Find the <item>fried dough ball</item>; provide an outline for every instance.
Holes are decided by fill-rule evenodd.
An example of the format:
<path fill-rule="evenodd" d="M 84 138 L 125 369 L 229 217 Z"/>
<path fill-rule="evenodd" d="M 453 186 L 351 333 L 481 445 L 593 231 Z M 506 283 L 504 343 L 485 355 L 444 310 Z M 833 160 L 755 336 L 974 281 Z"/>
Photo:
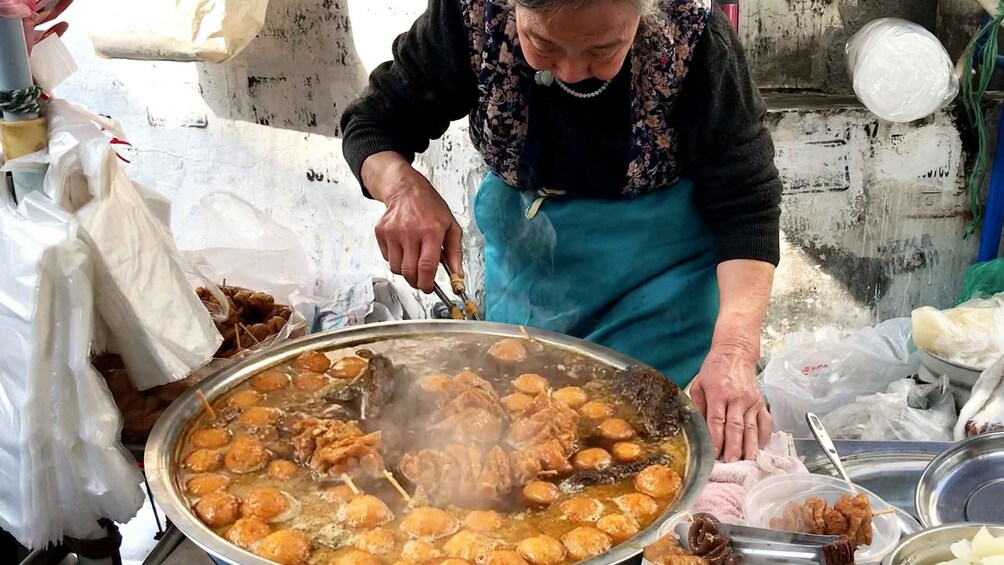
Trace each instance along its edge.
<path fill-rule="evenodd" d="M 484 565 L 530 565 L 517 551 L 509 550 L 498 550 L 492 552 L 487 558 Z"/>
<path fill-rule="evenodd" d="M 201 448 L 214 449 L 222 447 L 229 443 L 231 435 L 228 430 L 221 428 L 204 428 L 192 433 L 189 440 L 190 444 L 196 448 Z"/>
<path fill-rule="evenodd" d="M 246 497 L 241 509 L 242 516 L 247 517 L 255 517 L 267 522 L 273 520 L 290 509 L 290 502 L 286 495 L 277 489 L 273 488 L 260 488 L 250 492 Z"/>
<path fill-rule="evenodd" d="M 197 449 L 188 455 L 184 460 L 183 464 L 184 468 L 190 471 L 198 473 L 203 473 L 215 471 L 219 469 L 223 466 L 224 460 L 223 455 L 216 451 L 208 449 Z"/>
<path fill-rule="evenodd" d="M 597 400 L 586 402 L 579 410 L 580 414 L 587 419 L 598 420 L 610 417 L 613 412 L 612 408 L 607 404 Z"/>
<path fill-rule="evenodd" d="M 577 561 L 584 560 L 603 553 L 609 550 L 612 546 L 612 541 L 608 535 L 596 528 L 590 527 L 578 527 L 563 535 L 561 540 L 568 552 L 568 556 Z"/>
<path fill-rule="evenodd" d="M 573 409 L 579 408 L 581 406 L 588 400 L 588 396 L 585 390 L 579 387 L 571 386 L 556 390 L 553 394 L 553 398 Z"/>
<path fill-rule="evenodd" d="M 630 493 L 617 498 L 614 502 L 622 512 L 637 518 L 646 518 L 651 517 L 657 514 L 659 510 L 658 505 L 654 499 L 646 494 L 638 493 Z"/>
<path fill-rule="evenodd" d="M 383 528 L 375 528 L 361 532 L 354 541 L 354 545 L 356 548 L 378 556 L 388 555 L 394 552 L 396 541 L 393 535 L 387 530 Z"/>
<path fill-rule="evenodd" d="M 286 374 L 278 370 L 265 370 L 251 379 L 251 387 L 257 391 L 262 392 L 271 392 L 283 389 L 289 384 L 290 380 Z"/>
<path fill-rule="evenodd" d="M 334 565 L 381 565 L 380 559 L 373 555 L 365 551 L 358 549 L 351 549 L 338 556 L 335 560 L 331 562 Z"/>
<path fill-rule="evenodd" d="M 616 442 L 611 449 L 611 453 L 616 460 L 620 462 L 627 463 L 633 462 L 642 458 L 644 454 L 644 449 L 641 445 L 631 442 Z"/>
<path fill-rule="evenodd" d="M 404 544 L 401 556 L 404 560 L 417 563 L 423 563 L 432 561 L 438 558 L 440 554 L 439 550 L 430 542 L 423 540 L 410 540 Z"/>
<path fill-rule="evenodd" d="M 511 412 L 522 412 L 533 401 L 533 397 L 523 393 L 518 392 L 503 397 L 500 399 L 503 406 L 507 410 Z"/>
<path fill-rule="evenodd" d="M 453 558 L 448 558 L 439 562 L 439 565 L 472 565 L 469 561 L 463 559 Z"/>
<path fill-rule="evenodd" d="M 571 461 L 574 468 L 581 470 L 602 470 L 608 468 L 612 463 L 612 457 L 607 451 L 601 448 L 588 448 L 578 452 L 573 456 Z"/>
<path fill-rule="evenodd" d="M 296 464 L 288 460 L 274 460 L 267 465 L 266 469 L 266 473 L 269 478 L 275 480 L 286 480 L 293 477 L 297 473 L 299 469 Z"/>
<path fill-rule="evenodd" d="M 198 497 L 204 496 L 212 492 L 226 488 L 230 481 L 226 476 L 214 473 L 208 473 L 195 476 L 189 479 L 186 483 L 186 491 L 192 495 Z"/>
<path fill-rule="evenodd" d="M 529 373 L 521 375 L 512 381 L 513 387 L 518 391 L 531 396 L 535 396 L 549 388 L 549 382 L 543 377 L 537 374 Z"/>
<path fill-rule="evenodd" d="M 300 565 L 306 563 L 310 557 L 311 549 L 310 541 L 307 536 L 300 532 L 293 530 L 279 530 L 258 541 L 254 546 L 254 552 L 261 557 L 274 561 L 282 565 Z"/>
<path fill-rule="evenodd" d="M 602 517 L 596 523 L 596 528 L 608 535 L 615 543 L 620 543 L 634 536 L 639 530 L 639 524 L 632 518 L 623 514 L 613 513 Z"/>
<path fill-rule="evenodd" d="M 566 501 L 561 504 L 559 508 L 563 516 L 569 520 L 579 522 L 595 522 L 603 515 L 604 509 L 604 505 L 597 499 L 585 497 L 577 497 Z"/>
<path fill-rule="evenodd" d="M 260 440 L 250 436 L 239 436 L 234 439 L 226 453 L 224 463 L 227 469 L 236 473 L 249 473 L 263 468 L 270 458 L 268 451 Z"/>
<path fill-rule="evenodd" d="M 276 422 L 282 414 L 281 410 L 275 408 L 255 406 L 249 408 L 242 414 L 238 420 L 240 425 L 248 427 L 260 427 L 270 425 Z"/>
<path fill-rule="evenodd" d="M 566 553 L 566 549 L 558 539 L 545 535 L 539 535 L 534 537 L 524 539 L 518 544 L 517 549 L 518 553 L 525 559 L 533 565 L 555 565 L 565 559 Z"/>
<path fill-rule="evenodd" d="M 462 559 L 469 562 L 481 562 L 490 553 L 499 547 L 500 541 L 483 535 L 467 531 L 460 531 L 448 540 L 443 546 L 443 551 L 450 557 Z"/>
<path fill-rule="evenodd" d="M 365 374 L 369 367 L 368 360 L 353 355 L 349 355 L 336 361 L 331 368 L 330 373 L 333 377 L 341 379 L 354 379 Z"/>
<path fill-rule="evenodd" d="M 315 392 L 325 387 L 330 381 L 329 377 L 320 373 L 306 371 L 298 373 L 293 379 L 293 386 L 298 390 L 306 392 Z"/>
<path fill-rule="evenodd" d="M 450 535 L 456 532 L 458 528 L 458 521 L 453 515 L 446 511 L 435 507 L 421 507 L 415 509 L 403 519 L 400 525 L 401 530 L 413 537 L 434 540 Z"/>
<path fill-rule="evenodd" d="M 521 363 L 526 360 L 528 353 L 527 348 L 521 340 L 513 338 L 507 338 L 499 341 L 492 345 L 488 353 L 498 362 L 509 364 L 516 364 Z"/>
<path fill-rule="evenodd" d="M 372 495 L 361 495 L 351 500 L 346 507 L 345 512 L 345 518 L 347 523 L 351 526 L 359 528 L 372 528 L 385 523 L 392 519 L 391 511 L 383 501 Z"/>
<path fill-rule="evenodd" d="M 216 528 L 231 524 L 239 518 L 240 501 L 236 496 L 224 491 L 215 491 L 201 498 L 195 505 L 194 510 L 199 519 L 209 527 Z"/>
<path fill-rule="evenodd" d="M 491 510 L 476 510 L 467 514 L 463 521 L 464 528 L 471 531 L 481 533 L 485 533 L 497 530 L 503 526 L 503 518 L 499 513 Z"/>
<path fill-rule="evenodd" d="M 672 469 L 663 465 L 651 465 L 639 472 L 634 479 L 634 485 L 637 491 L 655 498 L 661 498 L 666 499 L 675 497 L 682 486 L 682 478 Z"/>
<path fill-rule="evenodd" d="M 267 536 L 271 533 L 271 529 L 268 524 L 256 518 L 240 518 L 226 531 L 224 538 L 242 548 L 247 549 L 251 547 L 255 542 Z"/>
<path fill-rule="evenodd" d="M 606 420 L 597 426 L 597 431 L 600 436 L 606 439 L 616 441 L 625 441 L 633 439 L 636 435 L 634 428 L 629 423 L 622 419 L 616 418 L 612 418 Z"/>
<path fill-rule="evenodd" d="M 437 373 L 423 377 L 418 384 L 422 391 L 433 394 L 437 394 L 444 391 L 453 380 L 448 375 Z"/>
<path fill-rule="evenodd" d="M 353 490 L 347 485 L 341 484 L 328 489 L 324 494 L 324 498 L 333 503 L 342 504 L 347 504 L 357 496 Z"/>
<path fill-rule="evenodd" d="M 547 506 L 554 503 L 560 496 L 560 491 L 556 485 L 545 481 L 538 481 L 528 482 L 523 488 L 523 498 L 530 504 L 540 506 Z"/>
<path fill-rule="evenodd" d="M 228 404 L 233 407 L 243 409 L 258 405 L 263 399 L 262 394 L 255 390 L 247 389 L 236 392 L 228 399 Z"/>
<path fill-rule="evenodd" d="M 310 351 L 300 355 L 293 363 L 294 368 L 300 371 L 308 371 L 318 373 L 325 373 L 331 366 L 331 361 L 324 353 L 316 351 Z"/>

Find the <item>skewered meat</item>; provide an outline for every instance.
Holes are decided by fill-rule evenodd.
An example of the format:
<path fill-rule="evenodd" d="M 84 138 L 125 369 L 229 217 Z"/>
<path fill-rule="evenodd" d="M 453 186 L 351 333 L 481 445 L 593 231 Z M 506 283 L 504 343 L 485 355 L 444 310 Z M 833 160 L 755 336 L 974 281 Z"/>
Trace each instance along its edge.
<path fill-rule="evenodd" d="M 687 415 L 681 412 L 678 397 L 680 390 L 676 384 L 653 369 L 646 367 L 631 367 L 625 374 L 615 378 L 619 392 L 636 410 L 643 430 L 650 438 L 661 439 L 678 433 Z"/>
<path fill-rule="evenodd" d="M 473 446 L 447 445 L 442 450 L 425 449 L 413 454 L 407 454 L 402 458 L 399 468 L 404 476 L 419 487 L 437 503 L 451 503 L 459 505 L 482 504 L 498 501 L 513 489 L 512 470 L 508 458 L 501 448 L 495 446 L 486 451 Z"/>
<path fill-rule="evenodd" d="M 575 449 L 577 440 L 578 414 L 566 405 L 553 399 L 549 393 L 545 392 L 540 394 L 521 412 L 514 416 L 506 437 L 507 443 L 516 450 L 511 453 L 512 465 L 515 471 L 515 479 L 517 483 L 522 484 L 540 476 L 545 471 L 564 473 L 570 472 L 572 468 L 568 460 Z"/>
<path fill-rule="evenodd" d="M 699 513 L 694 516 L 693 522 L 688 533 L 688 541 L 692 554 L 704 558 L 711 565 L 741 565 L 744 561 L 742 555 L 733 552 L 731 540 L 721 532 L 720 522 L 709 514 Z"/>
<path fill-rule="evenodd" d="M 430 419 L 429 429 L 434 432 L 443 434 L 450 440 L 460 443 L 476 442 L 491 443 L 497 442 L 501 436 L 506 420 L 506 414 L 497 394 L 490 383 L 470 372 L 462 372 L 446 383 L 442 383 L 442 389 L 437 394 L 436 409 Z"/>
<path fill-rule="evenodd" d="M 872 541 L 872 513 L 867 497 L 863 494 L 853 496 L 846 494 L 831 508 L 820 498 L 810 498 L 802 504 L 793 501 L 784 507 L 781 518 L 770 521 L 771 528 L 804 533 L 823 535 L 845 536 L 856 546 L 870 545 Z"/>
<path fill-rule="evenodd" d="M 381 432 L 365 434 L 353 423 L 327 419 L 306 419 L 294 424 L 294 430 L 297 434 L 292 441 L 295 450 L 294 455 L 297 461 L 308 466 L 316 473 L 336 477 L 346 474 L 350 476 L 380 476 L 384 468 L 383 461 L 379 451 L 381 440 Z"/>

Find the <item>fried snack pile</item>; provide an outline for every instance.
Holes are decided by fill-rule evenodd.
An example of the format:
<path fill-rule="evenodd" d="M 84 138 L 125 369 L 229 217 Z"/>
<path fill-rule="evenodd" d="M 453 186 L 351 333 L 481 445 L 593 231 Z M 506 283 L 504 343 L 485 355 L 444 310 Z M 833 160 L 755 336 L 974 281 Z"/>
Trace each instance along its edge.
<path fill-rule="evenodd" d="M 866 546 L 872 544 L 872 512 L 867 498 L 863 493 L 852 497 L 848 494 L 843 496 L 831 509 L 825 501 L 818 498 L 810 498 L 803 504 L 792 501 L 784 508 L 782 517 L 771 521 L 770 528 L 782 530 L 820 535 L 846 536 L 855 546 Z"/>
<path fill-rule="evenodd" d="M 307 465 L 317 474 L 338 477 L 344 475 L 377 477 L 384 471 L 384 465 L 380 453 L 381 431 L 365 434 L 353 423 L 330 419 L 307 419 L 295 423 L 292 428 L 296 434 L 292 441 L 294 448 L 294 458 L 297 462 Z"/>
<path fill-rule="evenodd" d="M 289 306 L 277 304 L 272 296 L 263 292 L 255 292 L 241 287 L 229 286 L 224 283 L 220 289 L 226 297 L 229 308 L 229 315 L 225 321 L 216 321 L 216 327 L 225 340 L 216 353 L 216 358 L 231 358 L 244 350 L 269 339 L 280 332 L 288 321 L 293 311 Z M 218 300 L 206 288 L 200 287 L 195 292 L 212 315 L 220 314 L 224 311 Z"/>

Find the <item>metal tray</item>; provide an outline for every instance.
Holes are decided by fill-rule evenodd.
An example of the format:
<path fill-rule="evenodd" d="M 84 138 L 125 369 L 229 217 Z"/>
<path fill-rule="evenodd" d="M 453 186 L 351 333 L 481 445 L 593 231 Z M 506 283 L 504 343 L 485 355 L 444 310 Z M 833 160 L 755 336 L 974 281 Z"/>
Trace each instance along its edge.
<path fill-rule="evenodd" d="M 219 560 L 236 565 L 271 565 L 271 562 L 230 544 L 203 525 L 190 510 L 176 476 L 179 457 L 179 442 L 190 421 L 203 410 L 196 393 L 200 391 L 211 401 L 264 369 L 294 358 L 307 351 L 347 348 L 391 339 L 408 338 L 448 339 L 452 336 L 475 335 L 486 340 L 525 336 L 518 326 L 472 321 L 416 321 L 370 325 L 312 335 L 288 342 L 276 348 L 249 357 L 214 374 L 180 396 L 164 413 L 155 426 L 147 443 L 144 460 L 146 473 L 155 498 L 173 524 L 195 543 Z M 705 421 L 689 398 L 682 394 L 677 397 L 683 412 L 689 414 L 682 429 L 689 446 L 686 474 L 679 499 L 649 526 L 635 536 L 605 553 L 581 562 L 581 565 L 600 565 L 639 562 L 642 549 L 657 539 L 660 526 L 665 522 L 679 516 L 677 508 L 689 509 L 705 486 L 712 468 L 714 458 L 710 435 Z M 567 350 L 620 370 L 640 365 L 637 361 L 611 350 L 572 337 L 526 328 L 527 335 L 546 346 Z"/>
<path fill-rule="evenodd" d="M 966 522 L 999 524 L 1004 523 L 1004 432 L 972 437 L 959 442 L 932 461 L 923 474 L 917 486 L 916 505 L 921 522 L 927 528 L 953 523 Z"/>

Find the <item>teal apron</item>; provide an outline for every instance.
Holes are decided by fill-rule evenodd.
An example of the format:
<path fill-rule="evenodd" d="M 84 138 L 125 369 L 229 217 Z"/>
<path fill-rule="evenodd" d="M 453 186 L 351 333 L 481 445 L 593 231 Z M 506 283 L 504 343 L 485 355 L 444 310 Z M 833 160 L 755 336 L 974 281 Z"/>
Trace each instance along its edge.
<path fill-rule="evenodd" d="M 684 388 L 694 379 L 709 349 L 718 308 L 718 295 L 713 238 L 692 200 L 693 183 L 684 179 L 667 188 L 634 199 L 604 200 L 551 197 L 535 205 L 536 195 L 515 190 L 491 172 L 484 180 L 474 200 L 474 218 L 485 239 L 486 319 L 548 330 L 592 341 L 649 364 Z"/>

